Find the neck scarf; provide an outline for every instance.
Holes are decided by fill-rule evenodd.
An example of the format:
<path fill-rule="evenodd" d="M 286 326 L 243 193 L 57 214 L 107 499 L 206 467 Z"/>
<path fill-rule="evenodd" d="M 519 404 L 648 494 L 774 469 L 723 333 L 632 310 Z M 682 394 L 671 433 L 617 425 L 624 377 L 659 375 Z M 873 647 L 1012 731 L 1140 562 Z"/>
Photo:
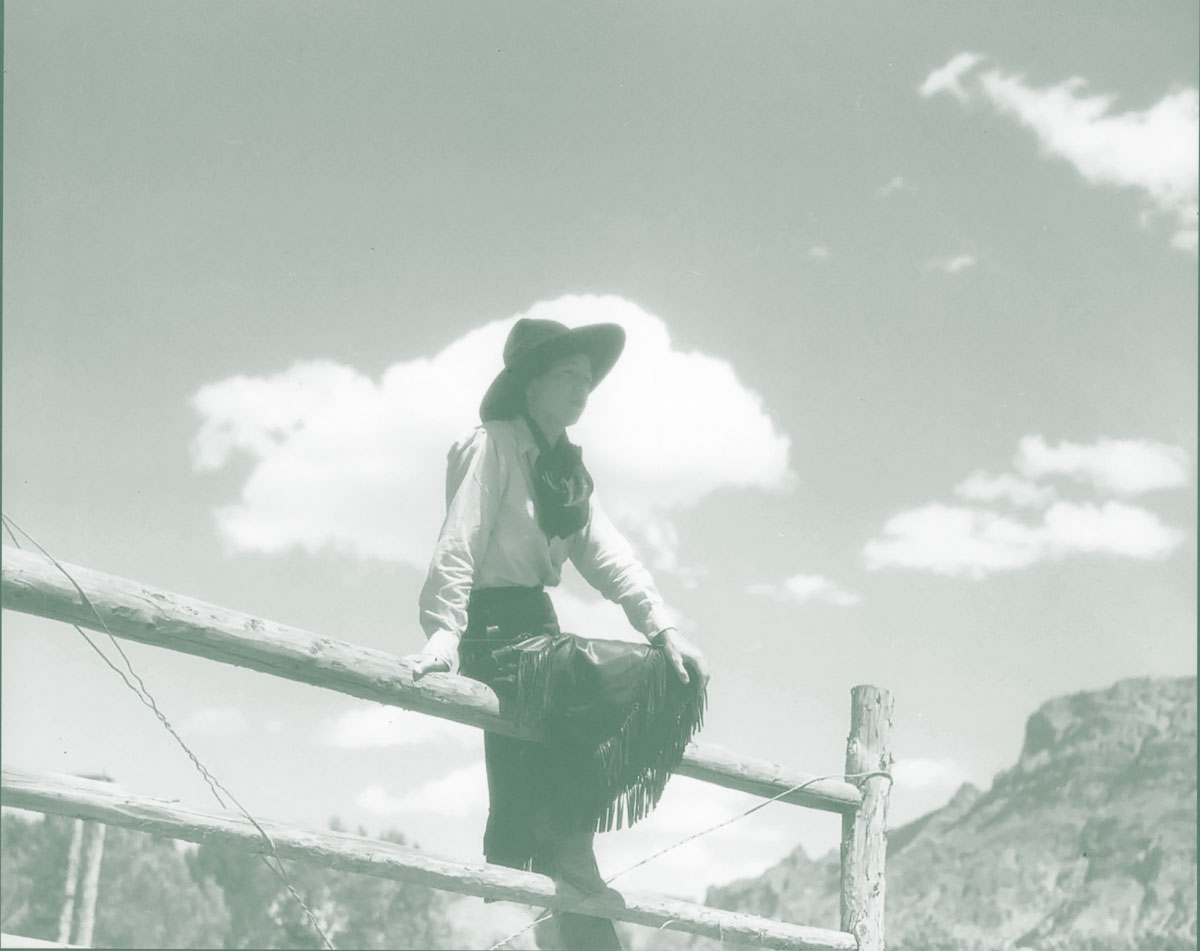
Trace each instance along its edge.
<path fill-rule="evenodd" d="M 589 503 L 593 488 L 593 481 L 582 460 L 581 448 L 571 443 L 564 434 L 552 448 L 537 424 L 527 413 L 523 415 L 539 447 L 539 454 L 533 466 L 533 482 L 535 503 L 540 527 L 548 538 L 567 537 L 582 529 L 588 523 Z"/>

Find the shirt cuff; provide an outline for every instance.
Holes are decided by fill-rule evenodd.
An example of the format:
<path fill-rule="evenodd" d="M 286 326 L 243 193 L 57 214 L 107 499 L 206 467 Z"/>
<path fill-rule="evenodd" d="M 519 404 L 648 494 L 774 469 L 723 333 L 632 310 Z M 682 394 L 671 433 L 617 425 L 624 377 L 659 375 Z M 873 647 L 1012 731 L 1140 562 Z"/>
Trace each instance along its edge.
<path fill-rule="evenodd" d="M 434 632 L 428 639 L 424 653 L 444 660 L 449 666 L 451 673 L 457 673 L 459 665 L 459 636 L 451 631 L 443 629 Z"/>
<path fill-rule="evenodd" d="M 666 607 L 660 604 L 656 604 L 651 607 L 646 616 L 642 632 L 647 639 L 653 638 L 659 632 L 666 628 L 677 628 L 677 623 Z"/>

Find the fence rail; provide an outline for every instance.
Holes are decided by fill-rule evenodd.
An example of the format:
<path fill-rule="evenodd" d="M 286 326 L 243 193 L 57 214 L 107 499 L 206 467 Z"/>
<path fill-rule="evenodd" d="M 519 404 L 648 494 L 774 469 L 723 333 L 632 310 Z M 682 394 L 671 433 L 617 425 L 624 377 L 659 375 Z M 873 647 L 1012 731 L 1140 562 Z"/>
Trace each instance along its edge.
<path fill-rule="evenodd" d="M 886 689 L 865 685 L 854 687 L 844 775 L 864 777 L 861 787 L 837 779 L 818 779 L 712 747 L 690 744 L 678 773 L 711 783 L 842 815 L 840 930 L 815 929 L 658 897 L 584 895 L 541 875 L 492 865 L 455 863 L 391 843 L 264 823 L 280 856 L 474 895 L 544 905 L 769 948 L 882 951 L 887 804 L 890 790 L 892 700 Z M 414 682 L 409 665 L 394 655 L 329 638 L 87 568 L 64 564 L 69 577 L 48 558 L 4 545 L 0 570 L 0 603 L 2 607 L 253 670 L 519 738 L 540 740 L 537 731 L 518 727 L 501 713 L 497 696 L 482 683 L 449 674 L 433 674 Z M 191 841 L 215 837 L 258 852 L 269 848 L 252 823 L 239 817 L 204 813 L 130 793 L 106 783 L 3 769 L 0 798 L 4 805 L 118 825 Z"/>
<path fill-rule="evenodd" d="M 538 739 L 536 731 L 519 728 L 500 714 L 497 697 L 486 685 L 466 678 L 444 674 L 427 675 L 414 683 L 409 666 L 392 654 L 325 637 L 84 567 L 64 564 L 96 611 L 92 610 L 69 580 L 44 556 L 3 546 L 0 579 L 0 603 L 5 608 L 102 631 L 106 625 L 114 636 L 250 669 L 365 699 L 413 710 L 519 738 Z M 809 781 L 812 777 L 771 763 L 745 758 L 708 745 L 689 744 L 678 774 L 768 798 Z M 806 788 L 783 796 L 780 801 L 836 813 L 854 812 L 862 803 L 859 788 L 842 780 L 819 780 Z"/>
<path fill-rule="evenodd" d="M 454 863 L 404 846 L 341 833 L 310 831 L 259 820 L 281 857 L 394 880 L 419 883 L 444 890 L 593 914 L 653 927 L 661 927 L 760 947 L 810 951 L 856 951 L 856 937 L 843 931 L 800 926 L 666 898 L 623 894 L 624 907 L 611 898 L 580 893 L 557 887 L 550 877 L 494 865 Z M 207 813 L 124 791 L 115 785 L 66 776 L 25 772 L 5 768 L 0 775 L 0 801 L 7 806 L 90 820 L 193 842 L 213 839 L 262 853 L 269 847 L 249 821 L 229 815 Z"/>

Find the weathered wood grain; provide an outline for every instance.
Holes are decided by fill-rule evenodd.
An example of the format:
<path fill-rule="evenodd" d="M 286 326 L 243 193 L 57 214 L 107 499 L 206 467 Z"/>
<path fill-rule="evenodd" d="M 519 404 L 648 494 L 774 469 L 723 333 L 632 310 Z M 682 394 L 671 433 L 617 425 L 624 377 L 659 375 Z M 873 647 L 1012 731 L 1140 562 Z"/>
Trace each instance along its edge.
<path fill-rule="evenodd" d="M 553 880 L 545 876 L 482 863 L 468 864 L 447 861 L 411 848 L 352 835 L 299 829 L 259 820 L 280 857 L 396 880 L 421 883 L 438 889 L 592 914 L 654 927 L 660 927 L 767 948 L 856 951 L 854 936 L 838 931 L 788 924 L 665 898 L 624 894 L 624 907 L 613 898 L 557 889 Z M 0 775 L 0 802 L 7 806 L 97 821 L 193 842 L 214 839 L 258 852 L 270 849 L 248 821 L 236 816 L 207 813 L 128 792 L 115 785 L 67 776 L 32 773 L 5 768 Z"/>
<path fill-rule="evenodd" d="M 63 565 L 87 596 L 90 607 L 64 574 L 43 556 L 4 545 L 0 580 L 0 607 L 103 631 L 106 624 L 112 635 L 241 667 L 386 704 L 402 707 L 519 738 L 538 739 L 534 731 L 519 728 L 500 712 L 496 694 L 478 681 L 442 673 L 427 675 L 414 683 L 409 665 L 394 655 L 326 637 L 76 565 Z M 765 797 L 774 796 L 812 778 L 767 762 L 745 759 L 715 748 L 691 744 L 679 774 Z M 841 780 L 822 780 L 801 791 L 787 794 L 781 801 L 838 813 L 856 810 L 863 799 L 857 787 Z"/>
<path fill-rule="evenodd" d="M 884 951 L 884 931 L 886 835 L 887 806 L 892 782 L 884 775 L 863 779 L 863 804 L 857 814 L 845 814 L 842 821 L 840 922 L 842 929 L 856 936 L 860 951 Z M 893 761 L 890 744 L 893 702 L 888 691 L 875 686 L 861 685 L 852 688 L 851 729 L 848 737 L 845 768 L 848 775 L 882 771 L 890 773 Z"/>

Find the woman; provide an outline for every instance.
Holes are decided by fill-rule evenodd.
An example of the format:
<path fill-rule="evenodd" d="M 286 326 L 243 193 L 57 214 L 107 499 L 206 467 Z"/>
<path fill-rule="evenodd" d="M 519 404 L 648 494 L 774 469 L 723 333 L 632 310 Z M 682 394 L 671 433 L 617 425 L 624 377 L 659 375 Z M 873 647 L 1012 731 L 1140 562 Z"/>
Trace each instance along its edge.
<path fill-rule="evenodd" d="M 447 512 L 420 599 L 421 624 L 429 640 L 423 653 L 410 657 L 414 679 L 434 671 L 456 671 L 489 684 L 518 723 L 539 723 L 547 742 L 531 743 L 485 732 L 490 808 L 483 849 L 489 862 L 539 871 L 588 891 L 605 891 L 593 850 L 593 833 L 635 822 L 653 808 L 702 717 L 708 673 L 702 654 L 673 628 L 652 578 L 598 505 L 580 450 L 567 439 L 565 429 L 579 420 L 592 389 L 608 374 L 624 347 L 625 334 L 618 324 L 598 324 L 572 329 L 553 321 L 521 319 L 514 325 L 504 347 L 504 368 L 487 391 L 480 408 L 482 425 L 450 449 L 446 488 Z M 632 626 L 648 639 L 645 645 L 582 638 L 561 632 L 545 588 L 558 584 L 567 558 L 602 595 L 622 606 Z M 564 913 L 554 915 L 563 947 L 621 948 L 611 920 Z"/>

